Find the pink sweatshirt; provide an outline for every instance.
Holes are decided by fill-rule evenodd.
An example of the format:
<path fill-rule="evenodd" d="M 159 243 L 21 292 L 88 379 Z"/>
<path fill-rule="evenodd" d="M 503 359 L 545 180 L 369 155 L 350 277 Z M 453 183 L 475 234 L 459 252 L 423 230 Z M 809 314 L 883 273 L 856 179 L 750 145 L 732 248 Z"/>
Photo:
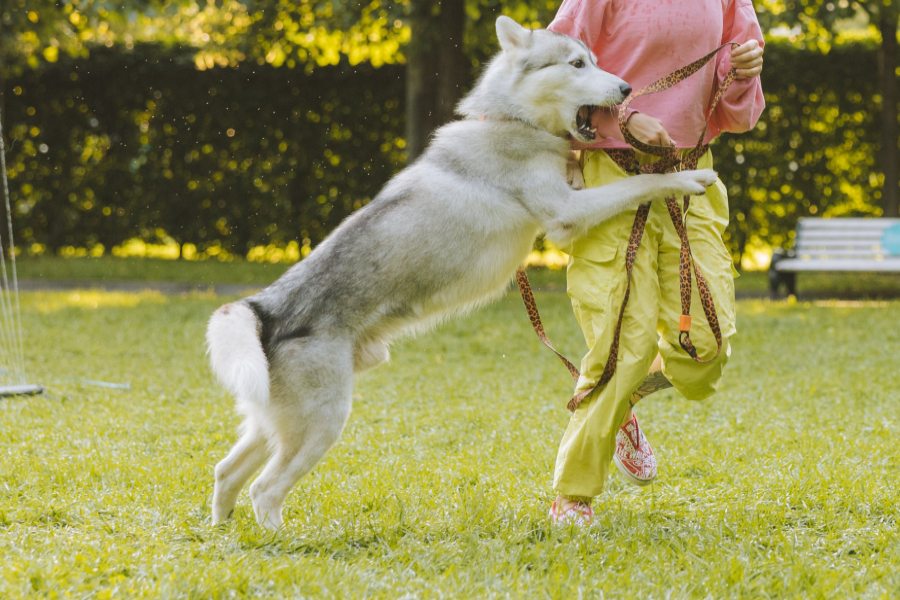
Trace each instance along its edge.
<path fill-rule="evenodd" d="M 755 39 L 762 45 L 763 38 L 751 0 L 564 0 L 549 29 L 583 41 L 594 53 L 601 68 L 622 78 L 636 90 L 702 56 L 725 42 L 734 41 L 740 43 Z M 706 66 L 686 80 L 667 90 L 636 99 L 629 107 L 659 119 L 678 147 L 692 147 L 701 133 L 714 88 L 730 70 L 730 51 L 726 47 Z M 707 142 L 723 131 L 742 132 L 754 127 L 765 105 L 759 77 L 734 81 L 717 107 L 705 137 Z M 616 120 L 611 116 L 598 130 L 597 148 L 629 147 L 621 138 Z"/>

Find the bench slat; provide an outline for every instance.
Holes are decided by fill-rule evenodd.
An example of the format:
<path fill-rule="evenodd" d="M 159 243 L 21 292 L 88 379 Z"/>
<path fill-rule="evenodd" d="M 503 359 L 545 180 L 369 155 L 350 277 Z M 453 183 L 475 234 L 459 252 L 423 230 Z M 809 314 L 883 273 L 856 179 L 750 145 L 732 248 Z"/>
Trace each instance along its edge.
<path fill-rule="evenodd" d="M 807 260 L 799 259 L 783 259 L 777 263 L 777 271 L 835 271 L 858 272 L 864 271 L 875 272 L 895 272 L 900 273 L 900 259 L 886 260 L 829 259 L 817 260 Z"/>
<path fill-rule="evenodd" d="M 828 242 L 802 239 L 797 241 L 796 250 L 799 251 L 806 249 L 818 250 L 823 249 L 870 251 L 883 251 L 881 244 L 867 241 L 862 241 L 844 240 L 832 242 Z"/>
<path fill-rule="evenodd" d="M 888 260 L 892 258 L 900 260 L 900 256 L 895 256 L 882 252 L 865 251 L 831 250 L 816 250 L 812 251 L 808 250 L 804 251 L 798 249 L 795 254 L 799 258 L 806 258 L 814 260 L 821 260 L 829 258 L 854 259 Z"/>
<path fill-rule="evenodd" d="M 797 235 L 797 240 L 814 240 L 819 241 L 842 240 L 871 240 L 874 242 L 880 243 L 884 233 L 880 231 L 869 231 L 863 232 L 852 230 L 847 231 L 800 231 Z"/>
<path fill-rule="evenodd" d="M 890 218 L 836 218 L 832 219 L 826 218 L 807 218 L 799 219 L 798 226 L 798 230 L 808 229 L 813 230 L 842 230 L 850 228 L 882 230 L 896 224 L 900 224 L 900 219 Z"/>
<path fill-rule="evenodd" d="M 798 232 L 833 232 L 849 231 L 872 232 L 881 232 L 890 227 L 889 225 L 870 226 L 858 225 L 841 225 L 837 226 L 833 225 L 829 226 L 814 226 L 808 224 L 796 227 Z"/>

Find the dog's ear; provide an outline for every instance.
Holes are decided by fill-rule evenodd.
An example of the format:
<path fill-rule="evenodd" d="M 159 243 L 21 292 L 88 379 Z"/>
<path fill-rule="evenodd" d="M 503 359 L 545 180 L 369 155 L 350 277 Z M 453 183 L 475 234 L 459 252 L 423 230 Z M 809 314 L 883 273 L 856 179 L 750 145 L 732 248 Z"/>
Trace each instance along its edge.
<path fill-rule="evenodd" d="M 530 43 L 531 31 L 522 27 L 514 20 L 504 15 L 502 15 L 497 18 L 495 25 L 497 36 L 501 49 L 505 51 L 511 51 L 515 49 L 526 47 Z"/>

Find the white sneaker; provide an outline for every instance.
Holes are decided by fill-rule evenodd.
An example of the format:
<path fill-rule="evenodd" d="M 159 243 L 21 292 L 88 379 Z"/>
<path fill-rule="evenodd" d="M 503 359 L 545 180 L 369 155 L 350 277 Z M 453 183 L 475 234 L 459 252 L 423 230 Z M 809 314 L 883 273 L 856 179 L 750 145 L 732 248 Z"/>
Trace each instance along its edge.
<path fill-rule="evenodd" d="M 616 436 L 616 446 L 613 458 L 614 462 L 622 475 L 630 482 L 639 486 L 644 486 L 652 482 L 657 477 L 657 464 L 652 448 L 638 425 L 636 415 L 632 414 L 632 419 L 620 428 Z"/>

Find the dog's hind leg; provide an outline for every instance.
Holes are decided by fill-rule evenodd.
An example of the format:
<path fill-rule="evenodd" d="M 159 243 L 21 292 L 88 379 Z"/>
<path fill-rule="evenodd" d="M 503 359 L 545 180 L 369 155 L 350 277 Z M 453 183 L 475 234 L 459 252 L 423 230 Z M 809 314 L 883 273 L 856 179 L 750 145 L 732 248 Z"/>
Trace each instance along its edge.
<path fill-rule="evenodd" d="M 253 421 L 248 418 L 243 427 L 243 433 L 226 457 L 215 466 L 215 484 L 212 503 L 212 521 L 214 525 L 222 522 L 231 516 L 238 495 L 245 482 L 262 466 L 268 454 L 264 435 Z"/>
<path fill-rule="evenodd" d="M 309 472 L 338 439 L 350 412 L 352 395 L 353 344 L 334 341 L 297 340 L 285 344 L 273 369 L 273 404 L 268 421 L 273 425 L 273 455 L 249 490 L 257 520 L 264 527 L 275 529 L 282 525 L 282 506 L 286 496 L 299 479 Z"/>
<path fill-rule="evenodd" d="M 334 387 L 327 400 L 322 398 L 324 390 L 320 390 L 315 408 L 300 411 L 282 412 L 282 418 L 294 421 L 295 429 L 286 435 L 278 434 L 275 452 L 259 476 L 250 487 L 250 493 L 257 520 L 264 527 L 276 529 L 282 525 L 282 505 L 287 495 L 299 479 L 309 472 L 339 437 L 350 411 L 351 395 L 349 388 L 341 389 Z M 284 429 L 288 429 L 289 423 L 284 423 Z"/>

